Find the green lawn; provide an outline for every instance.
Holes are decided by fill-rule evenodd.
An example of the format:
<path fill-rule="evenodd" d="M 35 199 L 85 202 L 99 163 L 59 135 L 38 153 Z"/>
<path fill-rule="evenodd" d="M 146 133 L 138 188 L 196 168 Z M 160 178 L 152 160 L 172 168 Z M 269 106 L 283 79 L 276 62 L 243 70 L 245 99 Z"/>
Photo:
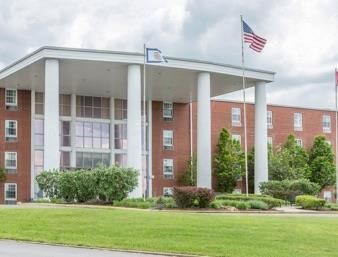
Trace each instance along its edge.
<path fill-rule="evenodd" d="M 285 256 L 302 256 L 311 257 L 338 256 L 338 218 L 328 217 L 246 216 L 232 216 L 226 215 L 175 213 L 111 209 L 61 208 L 38 209 L 20 208 L 0 208 L 0 238 L 7 239 L 14 239 L 99 247 L 143 250 L 207 255 L 216 256 L 270 257 Z"/>

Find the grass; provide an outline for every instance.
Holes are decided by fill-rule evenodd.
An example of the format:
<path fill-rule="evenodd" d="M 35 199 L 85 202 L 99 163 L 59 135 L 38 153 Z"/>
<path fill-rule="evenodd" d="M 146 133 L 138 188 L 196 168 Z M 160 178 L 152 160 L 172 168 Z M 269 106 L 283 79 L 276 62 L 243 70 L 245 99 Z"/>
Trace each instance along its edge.
<path fill-rule="evenodd" d="M 217 256 L 242 257 L 247 256 L 256 257 L 273 257 L 294 256 L 301 257 L 322 256 L 338 256 L 338 219 L 327 217 L 259 216 L 175 213 L 148 211 L 110 209 L 88 208 L 21 208 L 9 209 L 0 207 L 0 239 L 12 239 L 97 247 L 143 250 L 178 253 L 185 253 Z"/>

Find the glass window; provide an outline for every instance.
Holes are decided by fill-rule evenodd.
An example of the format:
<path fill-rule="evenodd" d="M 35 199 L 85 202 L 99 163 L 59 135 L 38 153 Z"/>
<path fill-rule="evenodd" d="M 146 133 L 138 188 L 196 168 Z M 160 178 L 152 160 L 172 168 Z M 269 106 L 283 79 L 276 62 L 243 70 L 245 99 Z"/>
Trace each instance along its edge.
<path fill-rule="evenodd" d="M 115 99 L 114 104 L 114 110 L 115 120 L 126 120 L 127 118 L 127 100 L 119 99 Z"/>
<path fill-rule="evenodd" d="M 294 130 L 301 131 L 302 129 L 302 113 L 294 113 Z"/>
<path fill-rule="evenodd" d="M 95 118 L 100 119 L 109 119 L 110 117 L 110 100 L 109 98 L 101 97 L 81 96 L 77 96 L 76 99 L 76 116 L 79 117 Z"/>
<path fill-rule="evenodd" d="M 325 133 L 330 133 L 331 131 L 331 116 L 327 115 L 323 115 L 322 117 L 322 121 L 323 131 Z"/>
<path fill-rule="evenodd" d="M 59 108 L 60 116 L 70 116 L 71 114 L 71 95 L 66 95 L 63 94 L 59 95 Z"/>
<path fill-rule="evenodd" d="M 106 123 L 88 122 L 77 122 L 76 125 L 76 146 L 82 148 L 90 148 L 105 149 L 109 149 L 110 147 L 110 141 L 109 143 L 110 135 L 110 124 Z"/>
<path fill-rule="evenodd" d="M 17 121 L 15 120 L 5 120 L 5 135 L 6 141 L 12 141 L 17 139 Z"/>
<path fill-rule="evenodd" d="M 17 199 L 17 184 L 13 183 L 5 183 L 5 200 L 8 201 L 16 201 Z"/>
<path fill-rule="evenodd" d="M 174 175 L 173 163 L 173 159 L 163 159 L 163 172 L 164 178 L 169 179 L 173 179 Z"/>
<path fill-rule="evenodd" d="M 169 197 L 173 195 L 173 188 L 171 187 L 163 187 L 163 196 L 165 196 Z"/>
<path fill-rule="evenodd" d="M 232 108 L 232 126 L 241 126 L 241 109 L 239 108 Z"/>
<path fill-rule="evenodd" d="M 163 102 L 163 118 L 166 120 L 172 120 L 173 118 L 173 103 L 169 102 Z"/>
<path fill-rule="evenodd" d="M 17 90 L 15 89 L 5 89 L 5 102 L 6 106 L 17 106 Z"/>
<path fill-rule="evenodd" d="M 273 142 L 272 137 L 267 137 L 267 141 L 268 145 L 272 146 L 273 144 Z"/>
<path fill-rule="evenodd" d="M 5 152 L 5 167 L 6 171 L 12 170 L 16 170 L 17 168 L 17 153 L 15 152 Z"/>
<path fill-rule="evenodd" d="M 34 142 L 35 146 L 43 146 L 44 144 L 44 120 L 40 119 L 36 119 L 35 121 L 34 119 Z"/>
<path fill-rule="evenodd" d="M 236 134 L 232 134 L 232 138 L 234 141 L 238 141 L 240 145 L 241 143 L 241 135 Z"/>
<path fill-rule="evenodd" d="M 61 151 L 60 154 L 60 168 L 63 169 L 69 169 L 71 166 L 70 162 L 70 158 L 71 152 L 63 151 Z"/>
<path fill-rule="evenodd" d="M 171 130 L 163 130 L 163 146 L 165 150 L 172 150 L 173 148 L 173 131 Z"/>
<path fill-rule="evenodd" d="M 89 169 L 94 168 L 99 165 L 103 165 L 108 166 L 110 165 L 110 153 L 101 153 L 83 152 L 77 152 L 76 155 L 76 168 L 84 168 Z"/>
<path fill-rule="evenodd" d="M 70 121 L 60 121 L 60 145 L 63 146 L 71 146 L 71 126 Z"/>
<path fill-rule="evenodd" d="M 296 144 L 302 147 L 303 147 L 303 143 L 302 139 L 298 138 L 296 138 Z"/>
<path fill-rule="evenodd" d="M 127 154 L 125 153 L 116 153 L 115 156 L 115 165 L 121 167 L 126 167 L 127 165 Z"/>
<path fill-rule="evenodd" d="M 272 115 L 272 111 L 267 111 L 267 126 L 268 128 L 272 128 L 273 126 Z"/>
<path fill-rule="evenodd" d="M 114 132 L 115 134 L 114 139 L 115 149 L 127 149 L 127 124 L 115 124 L 115 128 Z"/>
<path fill-rule="evenodd" d="M 40 92 L 36 92 L 35 95 L 35 113 L 38 114 L 39 114 L 43 115 L 44 113 L 44 94 Z"/>

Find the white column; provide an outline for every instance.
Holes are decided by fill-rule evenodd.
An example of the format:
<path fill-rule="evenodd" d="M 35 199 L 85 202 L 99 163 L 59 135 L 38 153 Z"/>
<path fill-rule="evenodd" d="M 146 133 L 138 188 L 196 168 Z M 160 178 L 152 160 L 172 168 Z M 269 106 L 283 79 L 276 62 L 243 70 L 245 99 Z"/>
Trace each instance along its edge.
<path fill-rule="evenodd" d="M 45 62 L 45 84 L 44 107 L 44 170 L 53 169 L 59 169 L 60 164 L 59 155 L 59 102 L 59 61 L 55 59 L 47 59 Z"/>
<path fill-rule="evenodd" d="M 199 187 L 212 188 L 211 181 L 211 123 L 210 100 L 210 73 L 204 72 L 198 73 L 197 98 L 197 186 Z"/>
<path fill-rule="evenodd" d="M 35 178 L 35 152 L 34 145 L 35 147 L 34 136 L 34 132 L 35 114 L 35 90 L 31 90 L 31 193 L 31 199 L 35 199 L 35 187 L 36 183 Z"/>
<path fill-rule="evenodd" d="M 143 185 L 142 162 L 142 143 L 141 137 L 142 133 L 141 126 L 141 71 L 140 65 L 132 64 L 128 66 L 128 88 L 127 121 L 127 138 L 128 142 L 127 151 L 127 166 L 135 169 L 139 171 L 138 181 L 138 185 L 130 195 L 132 197 L 142 197 L 143 193 Z"/>
<path fill-rule="evenodd" d="M 110 97 L 110 146 L 111 152 L 110 165 L 115 165 L 115 155 L 114 148 L 115 148 L 114 144 L 115 132 L 114 134 L 115 129 L 114 124 L 115 117 L 114 106 L 114 97 Z"/>
<path fill-rule="evenodd" d="M 76 94 L 72 93 L 74 94 L 71 94 L 71 157 L 70 164 L 72 168 L 75 168 L 76 166 Z"/>
<path fill-rule="evenodd" d="M 148 103 L 148 172 L 149 178 L 148 176 L 149 189 L 148 187 L 149 193 L 149 197 L 152 197 L 152 185 L 153 181 L 152 168 L 152 100 L 149 100 Z"/>
<path fill-rule="evenodd" d="M 267 148 L 268 150 L 267 141 L 267 117 L 266 94 L 265 82 L 258 82 L 255 87 L 255 177 L 255 193 L 260 194 L 259 186 L 261 182 L 268 181 L 268 155 Z"/>

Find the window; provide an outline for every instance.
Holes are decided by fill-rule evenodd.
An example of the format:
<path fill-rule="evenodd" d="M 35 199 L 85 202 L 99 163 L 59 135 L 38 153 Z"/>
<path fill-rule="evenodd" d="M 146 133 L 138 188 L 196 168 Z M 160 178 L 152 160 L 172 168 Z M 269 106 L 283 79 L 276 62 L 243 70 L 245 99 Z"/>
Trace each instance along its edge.
<path fill-rule="evenodd" d="M 71 114 L 71 97 L 70 95 L 66 95 L 62 94 L 60 95 L 59 96 L 59 110 L 60 116 L 70 116 Z"/>
<path fill-rule="evenodd" d="M 61 151 L 60 154 L 60 169 L 65 170 L 70 168 L 71 167 L 70 160 L 70 156 L 71 152 L 63 151 Z"/>
<path fill-rule="evenodd" d="M 233 140 L 238 141 L 239 144 L 241 144 L 241 135 L 236 134 L 232 134 L 232 138 Z"/>
<path fill-rule="evenodd" d="M 331 116 L 327 115 L 323 115 L 322 117 L 322 121 L 323 131 L 325 133 L 331 133 Z"/>
<path fill-rule="evenodd" d="M 5 201 L 16 201 L 17 199 L 17 184 L 13 183 L 5 183 Z"/>
<path fill-rule="evenodd" d="M 271 145 L 272 147 L 273 143 L 272 137 L 267 137 L 267 142 L 270 147 Z"/>
<path fill-rule="evenodd" d="M 232 126 L 241 126 L 241 109 L 239 108 L 232 108 Z"/>
<path fill-rule="evenodd" d="M 172 150 L 173 148 L 173 131 L 171 130 L 163 130 L 163 148 L 166 150 Z"/>
<path fill-rule="evenodd" d="M 163 159 L 163 174 L 165 179 L 173 179 L 174 177 L 173 163 L 173 159 Z"/>
<path fill-rule="evenodd" d="M 115 99 L 114 104 L 114 116 L 115 120 L 126 120 L 127 118 L 127 100 L 119 99 Z"/>
<path fill-rule="evenodd" d="M 71 146 L 71 126 L 70 121 L 60 121 L 60 145 L 63 146 Z"/>
<path fill-rule="evenodd" d="M 296 139 L 296 144 L 302 147 L 303 147 L 303 143 L 302 139 L 296 138 L 295 141 Z"/>
<path fill-rule="evenodd" d="M 37 175 L 41 173 L 43 171 L 44 167 L 44 151 L 42 150 L 35 150 L 34 155 L 34 165 L 35 175 Z"/>
<path fill-rule="evenodd" d="M 17 121 L 15 120 L 5 120 L 5 137 L 7 142 L 11 141 L 15 141 L 17 138 Z"/>
<path fill-rule="evenodd" d="M 172 120 L 173 118 L 173 103 L 169 102 L 163 102 L 163 118 L 166 120 Z"/>
<path fill-rule="evenodd" d="M 99 165 L 103 165 L 108 166 L 110 165 L 110 153 L 104 153 L 86 152 L 77 152 L 76 155 L 76 168 L 84 168 L 89 169 L 94 168 Z"/>
<path fill-rule="evenodd" d="M 127 154 L 125 153 L 116 153 L 115 156 L 115 165 L 121 167 L 127 167 Z"/>
<path fill-rule="evenodd" d="M 302 113 L 294 113 L 294 130 L 298 131 L 302 131 L 303 130 L 302 123 Z"/>
<path fill-rule="evenodd" d="M 43 146 L 44 144 L 44 120 L 40 119 L 36 119 L 35 121 L 34 119 L 34 142 L 35 146 Z"/>
<path fill-rule="evenodd" d="M 110 128 L 110 124 L 106 123 L 90 122 L 76 122 L 76 147 L 85 148 L 108 149 L 109 149 Z"/>
<path fill-rule="evenodd" d="M 95 118 L 102 119 L 109 119 L 110 117 L 110 107 L 109 109 L 110 104 L 110 100 L 109 98 L 101 97 L 81 96 L 77 96 L 76 99 L 76 116 L 79 117 Z"/>
<path fill-rule="evenodd" d="M 17 153 L 15 152 L 5 152 L 5 166 L 6 172 L 11 173 L 15 173 L 17 168 Z"/>
<path fill-rule="evenodd" d="M 127 124 L 115 124 L 114 128 L 114 141 L 115 149 L 127 149 Z"/>
<path fill-rule="evenodd" d="M 15 89 L 5 89 L 5 105 L 8 107 L 16 107 L 17 105 L 17 90 Z"/>
<path fill-rule="evenodd" d="M 163 196 L 168 197 L 173 195 L 173 188 L 171 187 L 163 187 Z"/>
<path fill-rule="evenodd" d="M 36 92 L 35 95 L 35 114 L 38 114 L 43 115 L 44 113 L 44 94 L 40 92 Z"/>
<path fill-rule="evenodd" d="M 268 128 L 272 128 L 273 126 L 272 115 L 272 111 L 267 111 L 267 126 Z"/>

